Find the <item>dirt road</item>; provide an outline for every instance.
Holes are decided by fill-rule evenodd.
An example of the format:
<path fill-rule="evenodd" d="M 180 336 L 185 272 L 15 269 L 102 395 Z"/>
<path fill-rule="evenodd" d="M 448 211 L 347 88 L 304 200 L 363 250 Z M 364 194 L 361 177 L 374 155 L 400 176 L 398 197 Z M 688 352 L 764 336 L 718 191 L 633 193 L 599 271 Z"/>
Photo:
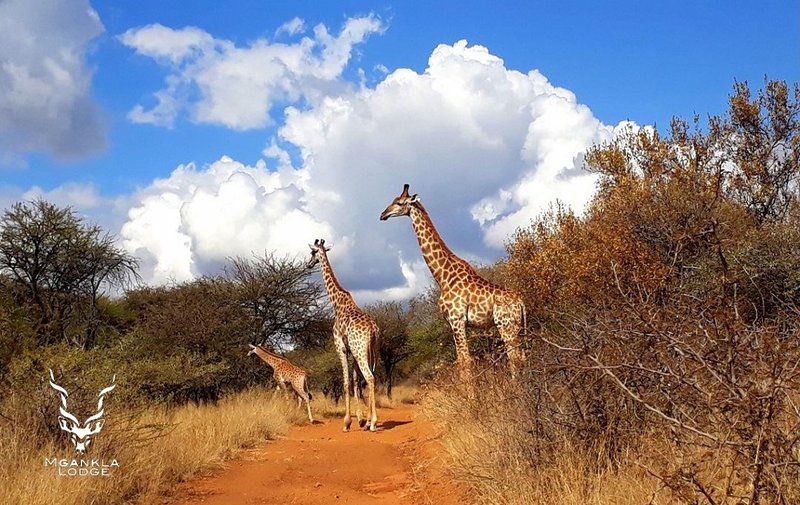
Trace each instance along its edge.
<path fill-rule="evenodd" d="M 224 471 L 212 477 L 188 483 L 184 491 L 182 503 L 214 505 L 287 503 L 292 504 L 390 504 L 394 505 L 434 503 L 440 505 L 464 503 L 462 490 L 455 486 L 446 475 L 438 456 L 439 450 L 432 426 L 412 404 L 379 409 L 379 430 L 373 433 L 359 430 L 354 420 L 352 432 L 342 433 L 340 419 L 329 419 L 320 424 L 300 426 L 292 429 L 286 437 L 245 453 L 242 459 L 230 463 Z"/>

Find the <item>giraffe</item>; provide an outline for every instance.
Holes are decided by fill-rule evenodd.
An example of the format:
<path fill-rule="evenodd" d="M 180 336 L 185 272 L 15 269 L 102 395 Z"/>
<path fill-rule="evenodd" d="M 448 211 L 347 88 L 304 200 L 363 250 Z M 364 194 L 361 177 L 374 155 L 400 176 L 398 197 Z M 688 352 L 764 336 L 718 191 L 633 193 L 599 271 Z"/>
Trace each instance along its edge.
<path fill-rule="evenodd" d="M 316 239 L 313 245 L 309 244 L 312 255 L 306 267 L 313 268 L 320 263 L 324 283 L 329 297 L 335 308 L 335 317 L 333 329 L 334 344 L 340 359 L 343 375 L 345 406 L 345 414 L 343 422 L 343 431 L 349 431 L 351 422 L 350 407 L 350 379 L 348 369 L 348 352 L 353 355 L 355 361 L 354 368 L 357 367 L 367 384 L 367 397 L 369 412 L 369 420 L 362 420 L 357 382 L 353 381 L 356 399 L 356 416 L 361 427 L 368 427 L 370 431 L 375 431 L 377 420 L 374 371 L 377 346 L 378 327 L 371 317 L 359 308 L 350 293 L 340 285 L 333 272 L 327 253 L 331 247 L 326 247 L 323 239 Z"/>
<path fill-rule="evenodd" d="M 255 345 L 249 344 L 250 350 L 247 355 L 255 354 L 268 365 L 273 368 L 274 378 L 277 383 L 276 389 L 286 392 L 286 384 L 290 385 L 297 397 L 298 401 L 298 408 L 305 402 L 308 416 L 310 423 L 314 423 L 310 407 L 310 402 L 312 395 L 308 386 L 307 373 L 304 369 L 291 363 L 288 359 L 269 350 L 262 345 Z"/>
<path fill-rule="evenodd" d="M 467 326 L 484 327 L 495 324 L 506 347 L 511 373 L 515 376 L 524 356 L 519 346 L 518 337 L 521 329 L 525 327 L 525 308 L 521 298 L 518 294 L 498 286 L 481 277 L 469 263 L 453 253 L 440 236 L 417 194 L 409 195 L 409 185 L 405 184 L 402 193 L 392 201 L 379 217 L 384 221 L 392 217 L 409 216 L 425 261 L 440 288 L 441 293 L 437 304 L 450 325 L 454 338 L 457 356 L 457 365 L 463 379 L 470 380 L 472 361 L 469 351 L 467 337 Z"/>

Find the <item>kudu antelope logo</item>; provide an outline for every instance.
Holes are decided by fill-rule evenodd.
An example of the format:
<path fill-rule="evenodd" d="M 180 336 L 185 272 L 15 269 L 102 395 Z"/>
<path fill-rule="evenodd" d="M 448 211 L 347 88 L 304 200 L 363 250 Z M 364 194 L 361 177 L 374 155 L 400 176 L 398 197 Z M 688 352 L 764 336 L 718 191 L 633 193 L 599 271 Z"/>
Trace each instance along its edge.
<path fill-rule="evenodd" d="M 56 383 L 52 369 L 50 369 L 50 386 L 60 394 L 60 400 L 59 415 L 58 420 L 60 429 L 70 434 L 70 440 L 74 443 L 77 454 L 84 454 L 92 441 L 92 437 L 100 432 L 104 423 L 104 410 L 103 406 L 105 395 L 112 391 L 116 386 L 116 375 L 113 376 L 111 385 L 101 390 L 98 396 L 98 402 L 96 412 L 85 420 L 82 425 L 77 417 L 67 411 L 67 402 L 68 394 L 67 390 Z"/>

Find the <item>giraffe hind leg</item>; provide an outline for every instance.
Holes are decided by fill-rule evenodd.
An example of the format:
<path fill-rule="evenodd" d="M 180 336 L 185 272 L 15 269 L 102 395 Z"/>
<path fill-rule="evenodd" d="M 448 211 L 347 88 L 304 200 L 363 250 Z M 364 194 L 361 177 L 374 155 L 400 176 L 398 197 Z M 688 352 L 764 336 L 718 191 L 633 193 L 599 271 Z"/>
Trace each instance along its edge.
<path fill-rule="evenodd" d="M 311 412 L 310 405 L 310 399 L 306 389 L 306 384 L 305 379 L 301 379 L 297 384 L 293 384 L 293 388 L 297 396 L 298 402 L 298 409 L 302 407 L 302 403 L 305 402 L 308 416 L 310 424 L 313 424 L 314 422 Z"/>
<path fill-rule="evenodd" d="M 375 382 L 374 377 L 370 368 L 366 353 L 356 355 L 357 365 L 367 384 L 366 404 L 369 411 L 369 419 L 367 422 L 366 418 L 362 427 L 367 428 L 371 431 L 376 431 L 377 417 L 375 391 Z"/>
<path fill-rule="evenodd" d="M 502 340 L 503 340 L 508 358 L 509 368 L 512 378 L 517 376 L 520 368 L 522 367 L 524 359 L 524 355 L 519 337 L 522 323 L 521 318 L 522 318 L 521 311 L 513 310 L 517 307 L 509 307 L 500 310 L 496 309 L 494 319 Z"/>
<path fill-rule="evenodd" d="M 350 375 L 348 369 L 348 359 L 343 344 L 337 344 L 337 352 L 339 356 L 343 375 L 343 394 L 345 401 L 345 412 L 343 420 L 343 431 L 348 432 L 351 424 L 350 403 L 350 387 L 349 389 Z"/>
<path fill-rule="evenodd" d="M 356 417 L 358 425 L 363 428 L 366 423 L 366 419 L 363 416 L 362 406 L 363 390 L 361 386 L 361 379 L 359 375 L 357 362 L 353 362 L 352 379 L 352 385 L 355 399 Z"/>

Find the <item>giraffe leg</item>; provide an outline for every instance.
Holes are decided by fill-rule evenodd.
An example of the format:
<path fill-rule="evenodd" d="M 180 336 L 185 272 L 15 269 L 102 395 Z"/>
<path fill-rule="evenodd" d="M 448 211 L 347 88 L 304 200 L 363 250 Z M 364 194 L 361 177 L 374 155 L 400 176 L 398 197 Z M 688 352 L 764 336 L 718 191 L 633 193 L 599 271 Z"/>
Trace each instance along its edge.
<path fill-rule="evenodd" d="M 495 307 L 494 320 L 505 346 L 509 363 L 509 367 L 512 378 L 516 377 L 521 366 L 524 360 L 524 354 L 520 346 L 519 334 L 521 329 L 522 321 L 522 307 L 516 304 L 508 307 Z"/>
<path fill-rule="evenodd" d="M 343 390 L 345 402 L 345 413 L 343 421 L 343 431 L 348 432 L 351 424 L 350 405 L 350 393 L 348 385 L 349 381 L 348 362 L 347 355 L 344 344 L 339 336 L 336 339 L 336 346 L 342 368 L 343 376 L 343 383 L 344 385 Z"/>
<path fill-rule="evenodd" d="M 353 387 L 354 398 L 355 400 L 356 417 L 359 427 L 363 427 L 366 423 L 366 419 L 363 418 L 362 407 L 362 403 L 363 393 L 360 379 L 358 375 L 357 362 L 354 361 L 352 373 Z"/>
<path fill-rule="evenodd" d="M 358 367 L 367 384 L 367 394 L 365 399 L 369 412 L 369 420 L 368 427 L 370 431 L 376 431 L 377 418 L 375 392 L 375 380 L 369 365 L 366 352 L 362 352 L 356 358 Z M 366 421 L 362 427 L 367 427 Z"/>
<path fill-rule="evenodd" d="M 519 347 L 520 343 L 518 338 L 519 330 L 519 326 L 514 324 L 498 326 L 498 328 L 501 338 L 504 342 L 508 359 L 510 373 L 513 379 L 516 377 L 523 361 L 523 353 Z"/>
<path fill-rule="evenodd" d="M 472 358 L 469 351 L 466 330 L 466 320 L 462 317 L 454 317 L 449 321 L 453 335 L 456 351 L 457 361 L 457 365 L 462 383 L 472 386 Z"/>
<path fill-rule="evenodd" d="M 288 400 L 288 394 L 285 386 L 282 380 L 283 379 L 279 379 L 276 386 L 276 392 L 278 392 L 284 400 Z"/>
<path fill-rule="evenodd" d="M 311 412 L 310 403 L 310 390 L 307 383 L 307 378 L 304 378 L 302 386 L 303 398 L 305 401 L 310 424 L 314 424 L 314 420 Z"/>
<path fill-rule="evenodd" d="M 310 423 L 313 424 L 313 418 L 311 414 L 310 405 L 310 400 L 307 392 L 306 391 L 305 379 L 299 379 L 295 385 L 293 382 L 293 388 L 296 394 L 298 401 L 298 409 L 302 407 L 302 403 L 305 402 Z"/>

